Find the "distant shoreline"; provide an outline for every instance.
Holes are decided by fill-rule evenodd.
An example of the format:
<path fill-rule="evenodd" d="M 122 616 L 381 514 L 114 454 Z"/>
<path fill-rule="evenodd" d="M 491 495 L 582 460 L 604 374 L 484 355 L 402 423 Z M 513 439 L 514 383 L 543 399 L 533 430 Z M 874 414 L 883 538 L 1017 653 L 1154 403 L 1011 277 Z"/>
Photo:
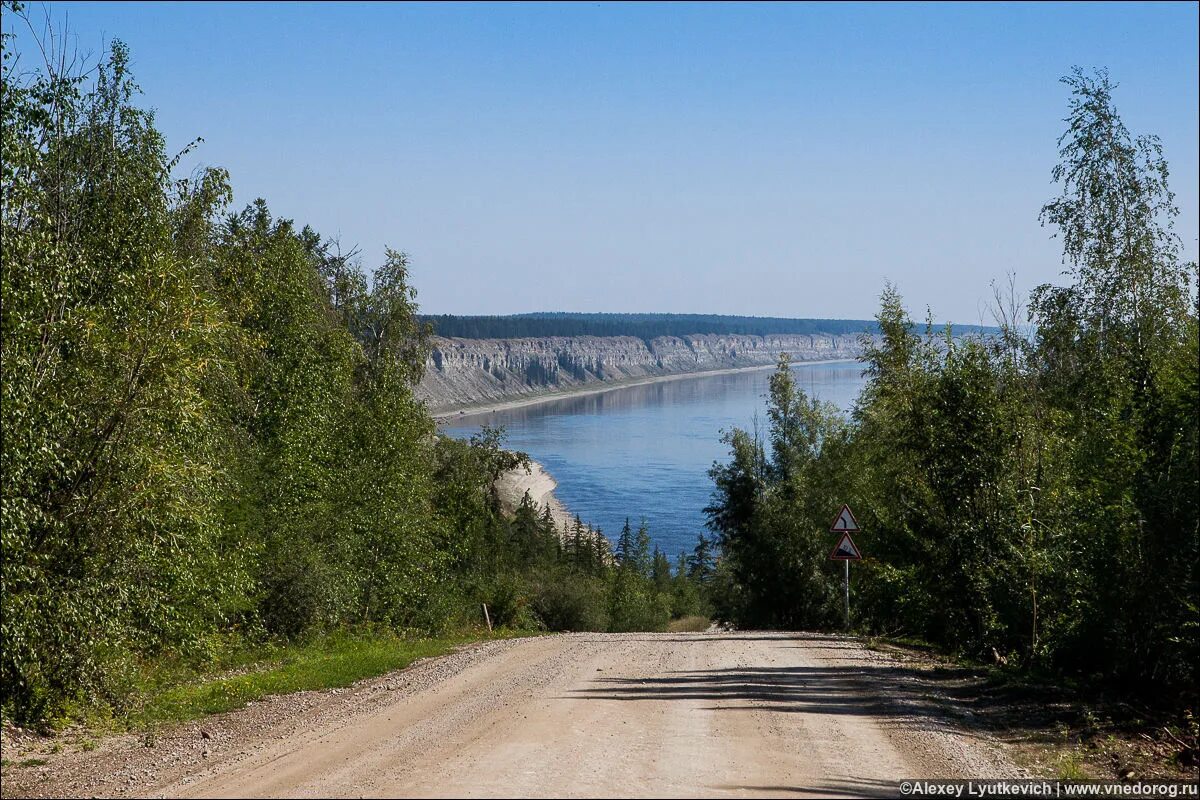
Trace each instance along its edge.
<path fill-rule="evenodd" d="M 482 402 L 436 411 L 430 411 L 435 423 L 442 424 L 461 418 L 466 418 L 531 406 L 563 399 L 596 395 L 620 389 L 663 383 L 691 378 L 706 377 L 776 369 L 777 364 L 762 365 L 678 373 L 611 382 L 596 386 L 585 386 L 573 389 L 517 398 L 498 402 Z M 793 361 L 791 366 L 848 363 L 858 362 L 856 358 Z"/>

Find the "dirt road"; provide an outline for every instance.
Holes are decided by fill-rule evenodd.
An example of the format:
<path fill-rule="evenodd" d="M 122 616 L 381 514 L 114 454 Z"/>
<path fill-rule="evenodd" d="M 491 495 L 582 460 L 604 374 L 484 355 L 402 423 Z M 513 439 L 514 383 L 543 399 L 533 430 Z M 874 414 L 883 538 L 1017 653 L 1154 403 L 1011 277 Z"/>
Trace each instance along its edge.
<path fill-rule="evenodd" d="M 574 634 L 490 643 L 337 693 L 310 693 L 307 709 L 280 714 L 267 703 L 206 723 L 203 758 L 190 758 L 146 777 L 135 764 L 108 783 L 68 787 L 88 793 L 202 797 L 309 796 L 863 796 L 895 794 L 899 778 L 1018 776 L 995 742 L 959 726 L 952 702 L 933 694 L 920 669 L 845 639 L 814 634 L 713 633 L 697 634 Z"/>

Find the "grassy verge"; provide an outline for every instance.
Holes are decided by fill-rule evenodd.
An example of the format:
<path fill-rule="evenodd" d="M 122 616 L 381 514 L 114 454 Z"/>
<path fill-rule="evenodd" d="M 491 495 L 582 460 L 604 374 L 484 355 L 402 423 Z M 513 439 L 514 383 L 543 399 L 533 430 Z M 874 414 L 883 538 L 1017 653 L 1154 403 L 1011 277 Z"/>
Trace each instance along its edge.
<path fill-rule="evenodd" d="M 264 697 L 302 691 L 340 688 L 411 665 L 415 660 L 447 654 L 459 647 L 481 641 L 537 635 L 536 631 L 510 630 L 467 630 L 436 638 L 407 638 L 380 631 L 337 632 L 298 643 L 247 646 L 232 639 L 218 646 L 202 663 L 162 659 L 129 666 L 119 706 L 97 702 L 77 707 L 41 731 L 22 729 L 0 719 L 0 771 L 3 794 L 53 796 L 41 782 L 77 753 L 95 750 L 110 735 L 134 732 L 145 736 L 146 747 L 153 747 L 156 737 L 170 726 L 237 709 Z"/>
<path fill-rule="evenodd" d="M 683 632 L 702 632 L 708 629 L 711 625 L 711 621 L 708 617 L 700 616 L 687 616 L 672 620 L 668 624 L 667 631 L 672 633 Z"/>
<path fill-rule="evenodd" d="M 472 631 L 439 638 L 408 639 L 389 634 L 330 634 L 298 644 L 239 651 L 224 659 L 220 669 L 198 673 L 182 665 L 158 664 L 144 672 L 132 702 L 117 722 L 120 728 L 141 729 L 198 719 L 206 715 L 234 710 L 269 695 L 345 687 L 357 681 L 406 667 L 418 659 L 444 655 L 463 645 L 484 640 L 532 635 L 525 631 Z"/>

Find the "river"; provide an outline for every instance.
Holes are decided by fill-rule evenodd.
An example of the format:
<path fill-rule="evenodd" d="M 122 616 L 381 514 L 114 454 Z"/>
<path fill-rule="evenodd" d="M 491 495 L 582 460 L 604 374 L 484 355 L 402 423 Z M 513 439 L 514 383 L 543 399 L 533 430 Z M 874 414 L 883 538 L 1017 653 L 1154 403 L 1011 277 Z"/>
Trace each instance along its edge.
<path fill-rule="evenodd" d="M 461 415 L 440 428 L 449 436 L 466 437 L 479 431 L 481 425 L 505 426 L 508 448 L 523 451 L 545 467 L 558 483 L 555 494 L 568 508 L 615 540 L 627 516 L 635 527 L 644 517 L 654 542 L 673 559 L 681 550 L 692 551 L 699 533 L 706 533 L 703 509 L 711 501 L 712 485 L 707 473 L 715 461 L 727 459 L 727 449 L 720 441 L 722 431 L 737 427 L 751 429 L 757 417 L 760 430 L 766 430 L 765 401 L 771 369 L 698 376 L 574 397 L 566 397 L 515 409 Z M 848 412 L 866 381 L 857 362 L 794 364 L 793 369 L 799 388 Z"/>

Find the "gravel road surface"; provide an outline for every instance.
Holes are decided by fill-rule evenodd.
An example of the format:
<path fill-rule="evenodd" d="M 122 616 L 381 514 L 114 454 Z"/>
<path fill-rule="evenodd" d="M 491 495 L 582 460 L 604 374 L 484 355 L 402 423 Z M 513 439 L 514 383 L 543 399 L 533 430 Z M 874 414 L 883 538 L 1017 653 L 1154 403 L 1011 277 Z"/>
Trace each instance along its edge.
<path fill-rule="evenodd" d="M 21 794 L 199 797 L 362 796 L 516 797 L 531 796 L 649 797 L 710 796 L 894 796 L 902 778 L 1021 776 L 994 740 L 964 723 L 967 718 L 924 677 L 920 666 L 864 648 L 853 639 L 827 635 L 742 632 L 676 634 L 571 634 L 486 643 L 342 690 L 284 696 L 182 728 L 149 746 L 130 737 L 107 744 L 64 777 L 62 763 L 39 785 L 17 787 Z"/>

